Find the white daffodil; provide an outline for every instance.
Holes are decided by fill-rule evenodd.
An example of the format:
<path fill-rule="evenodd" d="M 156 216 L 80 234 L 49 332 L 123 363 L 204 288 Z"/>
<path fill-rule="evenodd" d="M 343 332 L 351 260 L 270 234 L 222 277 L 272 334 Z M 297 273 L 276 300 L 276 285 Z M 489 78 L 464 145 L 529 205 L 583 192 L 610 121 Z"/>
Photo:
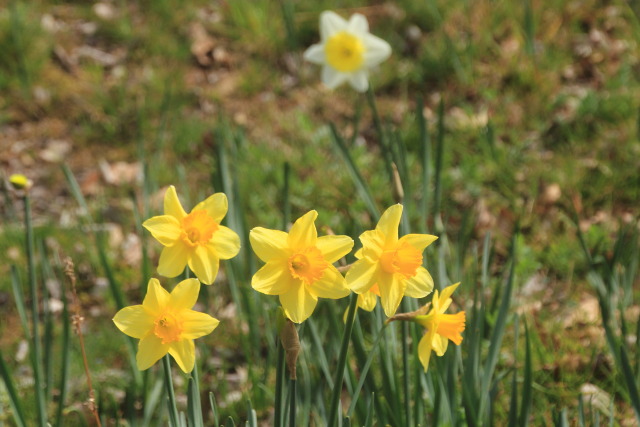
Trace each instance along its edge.
<path fill-rule="evenodd" d="M 322 65 L 322 82 L 332 90 L 347 81 L 357 92 L 365 92 L 368 87 L 368 70 L 386 60 L 391 55 L 391 46 L 385 41 L 369 33 L 369 27 L 366 18 L 360 14 L 353 14 L 348 21 L 331 11 L 324 11 L 320 17 L 320 28 L 321 42 L 310 47 L 304 52 L 304 58 L 313 63 Z"/>

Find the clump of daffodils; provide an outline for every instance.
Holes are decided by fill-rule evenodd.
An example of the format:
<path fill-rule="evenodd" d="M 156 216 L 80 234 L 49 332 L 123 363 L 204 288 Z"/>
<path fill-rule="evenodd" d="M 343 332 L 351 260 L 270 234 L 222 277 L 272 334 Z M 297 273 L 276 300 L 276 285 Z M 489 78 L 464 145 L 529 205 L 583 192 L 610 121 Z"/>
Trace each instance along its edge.
<path fill-rule="evenodd" d="M 332 90 L 347 81 L 357 92 L 365 92 L 369 86 L 368 79 L 369 70 L 387 59 L 391 53 L 391 48 L 389 44 L 380 38 L 370 34 L 367 20 L 362 14 L 353 14 L 348 21 L 331 11 L 325 11 L 320 16 L 320 43 L 312 45 L 305 51 L 304 56 L 306 60 L 316 64 L 322 65 L 322 82 Z"/>

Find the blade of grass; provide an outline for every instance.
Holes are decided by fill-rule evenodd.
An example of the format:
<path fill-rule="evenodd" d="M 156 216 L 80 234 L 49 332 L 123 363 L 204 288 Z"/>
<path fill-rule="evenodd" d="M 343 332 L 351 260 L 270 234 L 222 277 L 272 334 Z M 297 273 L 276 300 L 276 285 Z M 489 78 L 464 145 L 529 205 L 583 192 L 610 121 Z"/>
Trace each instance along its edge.
<path fill-rule="evenodd" d="M 212 411 L 214 422 L 214 426 L 220 426 L 219 422 L 218 411 L 215 397 L 213 393 L 214 392 L 209 392 L 209 398 L 210 406 Z"/>
<path fill-rule="evenodd" d="M 8 396 L 14 420 L 17 427 L 26 427 L 26 424 L 21 402 L 16 390 L 8 368 L 4 361 L 4 357 L 0 347 L 0 375 L 3 379 Z"/>
<path fill-rule="evenodd" d="M 429 216 L 429 193 L 431 184 L 430 175 L 430 169 L 431 143 L 426 120 L 423 113 L 424 107 L 424 101 L 422 97 L 418 97 L 416 111 L 418 125 L 421 145 L 421 156 L 422 174 L 421 179 L 422 183 L 420 205 L 420 232 L 424 234 L 427 232 L 427 224 Z"/>
<path fill-rule="evenodd" d="M 531 350 L 531 344 L 529 334 L 528 324 L 525 319 L 524 323 L 525 329 L 525 354 L 524 375 L 522 387 L 522 395 L 520 407 L 519 426 L 524 427 L 528 426 L 531 407 L 532 403 L 533 381 L 533 372 Z"/>
<path fill-rule="evenodd" d="M 640 422 L 640 396 L 638 390 L 638 386 L 635 381 L 635 376 L 631 368 L 626 348 L 622 343 L 619 349 L 621 369 L 632 406 L 636 415 L 636 419 Z"/>

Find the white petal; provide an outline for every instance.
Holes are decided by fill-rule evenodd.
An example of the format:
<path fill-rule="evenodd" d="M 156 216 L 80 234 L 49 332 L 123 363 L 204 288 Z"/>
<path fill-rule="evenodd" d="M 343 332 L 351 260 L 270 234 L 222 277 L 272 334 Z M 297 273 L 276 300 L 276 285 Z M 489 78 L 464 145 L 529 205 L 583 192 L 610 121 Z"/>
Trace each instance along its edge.
<path fill-rule="evenodd" d="M 353 89 L 359 92 L 365 92 L 368 88 L 368 72 L 364 69 L 350 74 L 349 78 L 349 82 Z"/>
<path fill-rule="evenodd" d="M 356 13 L 350 17 L 348 24 L 348 30 L 356 33 L 360 33 L 360 34 L 369 32 L 369 27 L 368 22 L 365 16 L 360 14 Z"/>
<path fill-rule="evenodd" d="M 330 89 L 334 89 L 344 83 L 348 79 L 349 75 L 338 71 L 331 67 L 325 65 L 322 69 L 322 75 L 321 77 L 324 84 Z"/>
<path fill-rule="evenodd" d="M 375 66 L 388 59 L 391 54 L 391 47 L 385 40 L 370 34 L 366 34 L 362 36 L 362 40 L 365 46 L 364 61 L 364 65 L 368 68 Z"/>
<path fill-rule="evenodd" d="M 324 44 L 314 44 L 307 49 L 304 53 L 304 59 L 312 63 L 317 64 L 325 64 L 325 48 Z"/>
<path fill-rule="evenodd" d="M 346 29 L 348 25 L 347 21 L 340 16 L 334 12 L 330 11 L 324 11 L 320 16 L 320 30 L 321 40 L 324 41 L 329 37 L 337 32 L 341 31 Z"/>

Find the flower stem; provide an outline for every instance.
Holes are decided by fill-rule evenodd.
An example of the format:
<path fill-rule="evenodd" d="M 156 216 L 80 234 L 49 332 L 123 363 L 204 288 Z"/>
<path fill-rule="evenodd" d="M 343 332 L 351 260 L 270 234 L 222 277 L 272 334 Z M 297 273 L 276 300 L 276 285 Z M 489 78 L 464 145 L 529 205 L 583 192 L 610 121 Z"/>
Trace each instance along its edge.
<path fill-rule="evenodd" d="M 168 354 L 163 357 L 163 367 L 165 379 L 165 385 L 168 397 L 168 407 L 170 419 L 170 423 L 172 427 L 178 427 L 178 413 L 176 405 L 176 401 L 173 386 L 170 363 L 169 355 Z"/>
<path fill-rule="evenodd" d="M 283 384 L 285 364 L 285 360 L 284 349 L 279 339 L 277 341 L 277 359 L 276 374 L 275 397 L 274 420 L 274 427 L 282 427 L 282 408 L 283 388 Z"/>
<path fill-rule="evenodd" d="M 289 427 L 296 427 L 296 388 L 297 380 L 291 377 L 289 381 L 290 395 L 290 399 L 289 422 Z"/>
<path fill-rule="evenodd" d="M 346 362 L 347 352 L 356 313 L 358 294 L 352 294 L 348 311 L 346 323 L 340 351 L 334 383 L 333 392 L 331 399 L 331 404 L 329 412 L 328 427 L 333 427 L 338 417 L 338 410 Z"/>

